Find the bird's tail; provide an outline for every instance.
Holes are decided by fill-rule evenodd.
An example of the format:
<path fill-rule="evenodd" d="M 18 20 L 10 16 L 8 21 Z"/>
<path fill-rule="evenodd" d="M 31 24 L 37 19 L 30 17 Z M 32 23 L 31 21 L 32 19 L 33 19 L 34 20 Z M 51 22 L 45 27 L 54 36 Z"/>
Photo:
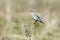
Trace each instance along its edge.
<path fill-rule="evenodd" d="M 38 21 L 41 23 L 46 24 L 42 21 Z"/>

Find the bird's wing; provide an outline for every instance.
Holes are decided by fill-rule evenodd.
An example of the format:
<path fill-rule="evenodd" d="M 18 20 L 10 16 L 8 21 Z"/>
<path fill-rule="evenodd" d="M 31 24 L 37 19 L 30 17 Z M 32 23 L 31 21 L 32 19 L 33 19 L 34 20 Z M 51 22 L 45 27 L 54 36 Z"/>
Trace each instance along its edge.
<path fill-rule="evenodd" d="M 32 14 L 32 18 L 35 20 L 41 20 L 40 17 L 37 12 L 33 12 Z"/>
<path fill-rule="evenodd" d="M 39 19 L 41 18 L 37 15 L 35 16 Z"/>
<path fill-rule="evenodd" d="M 40 16 L 37 12 L 36 16 L 38 20 L 41 20 Z"/>
<path fill-rule="evenodd" d="M 32 17 L 35 21 L 36 20 L 39 18 L 35 15 L 32 15 Z"/>

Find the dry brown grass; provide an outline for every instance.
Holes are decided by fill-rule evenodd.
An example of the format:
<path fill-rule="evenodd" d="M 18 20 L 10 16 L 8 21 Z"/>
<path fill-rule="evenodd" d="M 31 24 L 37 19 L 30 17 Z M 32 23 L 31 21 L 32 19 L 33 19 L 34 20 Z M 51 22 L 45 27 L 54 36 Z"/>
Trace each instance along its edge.
<path fill-rule="evenodd" d="M 60 1 L 58 0 L 44 0 L 46 1 L 42 0 L 37 0 L 35 4 L 31 5 L 33 4 L 29 4 L 29 2 L 27 2 L 28 0 L 25 1 L 21 0 L 12 0 L 11 5 L 11 15 L 12 13 L 11 23 L 10 23 L 8 29 L 6 26 L 8 26 L 8 25 L 6 25 L 7 22 L 5 16 L 6 18 L 6 6 L 7 5 L 3 6 L 4 5 L 4 1 L 2 0 L 0 0 L 1 3 L 0 4 L 1 6 L 2 4 L 2 7 L 0 6 L 1 10 L 0 8 L 1 12 L 0 10 L 0 36 L 1 40 L 28 40 L 29 37 L 27 37 L 25 31 L 25 27 L 27 29 L 30 35 L 27 36 L 30 36 L 31 34 L 31 39 L 34 40 L 60 40 L 60 10 L 59 12 L 60 8 Z M 34 10 L 35 9 L 39 12 L 42 19 L 45 23 L 46 24 L 42 24 L 38 22 L 34 25 L 33 22 L 34 22 L 31 17 L 27 11 L 29 9 L 33 8 L 34 6 Z M 28 4 L 27 5 L 27 3 L 28 3 Z M 30 6 L 29 7 L 29 5 L 30 5 Z"/>

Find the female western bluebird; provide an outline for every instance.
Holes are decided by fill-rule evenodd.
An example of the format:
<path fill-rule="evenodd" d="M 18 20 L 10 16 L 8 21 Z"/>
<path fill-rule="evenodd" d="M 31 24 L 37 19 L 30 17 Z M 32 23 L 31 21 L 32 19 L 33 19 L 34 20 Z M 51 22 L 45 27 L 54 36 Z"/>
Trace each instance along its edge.
<path fill-rule="evenodd" d="M 34 21 L 34 25 L 38 20 L 39 22 L 44 24 L 45 23 L 41 20 L 40 16 L 39 16 L 37 11 L 33 9 L 30 10 L 32 17 L 32 18 L 35 22 Z"/>

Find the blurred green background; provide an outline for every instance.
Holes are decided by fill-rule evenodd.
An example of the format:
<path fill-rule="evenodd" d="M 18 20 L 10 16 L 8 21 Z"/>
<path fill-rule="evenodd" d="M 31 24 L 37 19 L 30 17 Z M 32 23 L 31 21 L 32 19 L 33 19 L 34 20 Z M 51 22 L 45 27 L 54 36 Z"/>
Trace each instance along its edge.
<path fill-rule="evenodd" d="M 31 36 L 31 39 L 34 40 L 60 40 L 60 0 L 0 0 L 0 40 L 30 40 L 28 38 L 30 37 L 27 38 L 25 31 L 25 27 L 26 28 Z M 27 11 L 30 9 L 34 9 L 38 11 L 40 15 L 42 20 L 44 20 L 42 21 L 46 23 L 44 24 L 42 24 L 38 22 L 34 25 L 33 22 L 34 24 L 34 22 L 31 17 L 29 12 Z"/>

